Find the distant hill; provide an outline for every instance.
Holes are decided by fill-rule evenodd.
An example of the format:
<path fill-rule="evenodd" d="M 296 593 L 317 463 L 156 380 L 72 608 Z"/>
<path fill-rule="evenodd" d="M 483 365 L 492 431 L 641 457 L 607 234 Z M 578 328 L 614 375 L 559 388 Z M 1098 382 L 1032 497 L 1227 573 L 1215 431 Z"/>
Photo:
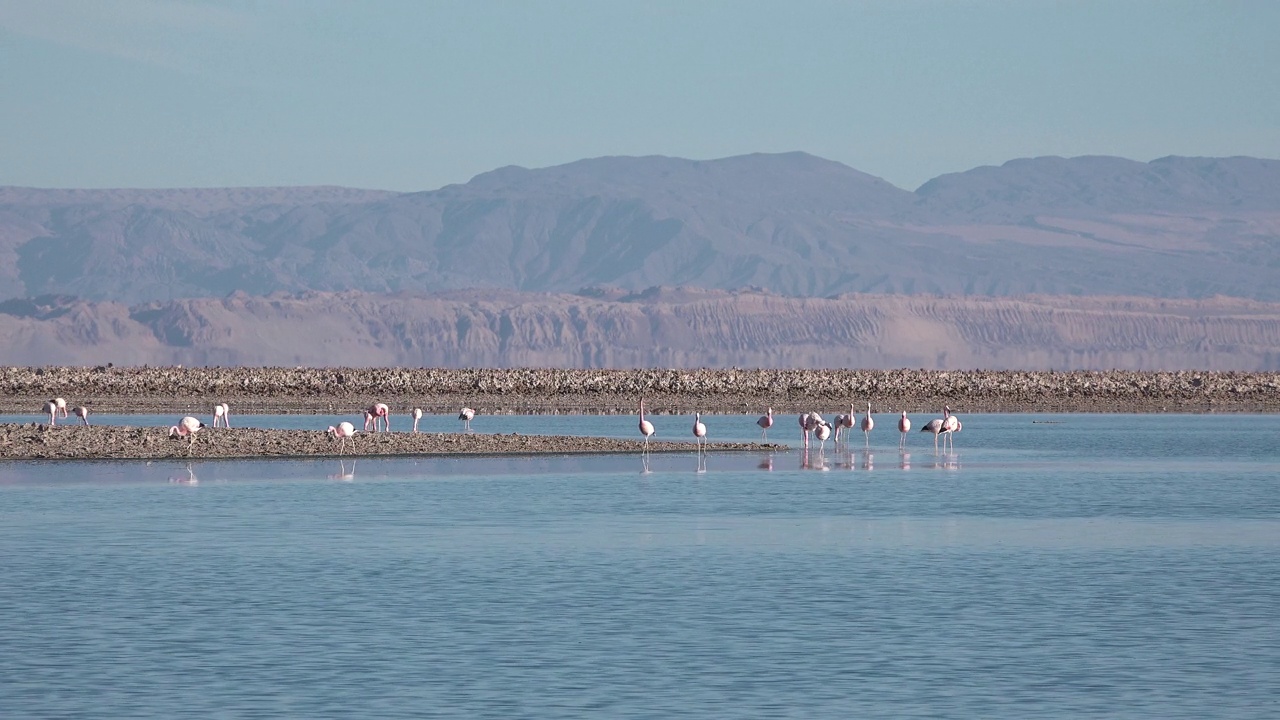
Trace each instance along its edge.
<path fill-rule="evenodd" d="M 0 298 L 66 295 L 130 305 L 159 300 L 302 292 L 430 293 L 467 288 L 563 293 L 601 284 L 631 290 L 663 285 L 729 290 L 752 287 L 783 295 L 821 297 L 853 292 L 1001 296 L 1033 294 L 1199 298 L 1221 295 L 1280 302 L 1280 161 L 1248 158 L 1165 158 L 1149 163 L 1098 157 L 1028 159 L 936 178 L 912 193 L 846 166 L 799 152 L 698 161 L 661 157 L 605 157 L 544 169 L 502 168 L 436 191 L 404 194 L 336 188 L 249 188 L 190 190 L 47 190 L 0 187 Z"/>
<path fill-rule="evenodd" d="M 725 367 L 993 369 L 1137 369 L 1280 370 L 1280 305 L 1225 298 L 1198 300 L 1041 296 L 1020 298 L 858 295 L 830 298 L 792 298 L 760 292 L 657 288 L 637 292 L 600 287 L 580 294 L 533 294 L 506 290 L 449 292 L 431 296 L 380 295 L 355 292 L 192 299 L 134 305 L 51 296 L 0 302 L 0 364 L 125 365 L 160 364 L 211 365 L 505 367 Z"/>

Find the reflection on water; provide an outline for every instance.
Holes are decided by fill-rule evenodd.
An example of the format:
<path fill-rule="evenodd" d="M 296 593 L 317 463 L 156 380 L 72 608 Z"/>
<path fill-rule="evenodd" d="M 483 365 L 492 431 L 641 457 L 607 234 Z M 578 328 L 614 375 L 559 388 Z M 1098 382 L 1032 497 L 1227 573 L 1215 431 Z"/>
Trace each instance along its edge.
<path fill-rule="evenodd" d="M 333 480 L 345 481 L 349 482 L 354 480 L 356 461 L 353 457 L 350 463 L 350 468 L 348 471 L 345 459 L 339 459 L 339 472 L 337 473 L 328 475 L 326 479 Z"/>
<path fill-rule="evenodd" d="M 182 474 L 170 475 L 168 479 L 171 484 L 190 485 L 195 485 L 199 484 L 199 480 L 195 473 L 191 464 L 187 464 L 185 468 L 185 473 Z"/>
<path fill-rule="evenodd" d="M 337 458 L 271 461 L 0 463 L 0 606 L 12 622 L 0 623 L 0 712 L 3 717 L 734 717 L 1237 718 L 1274 716 L 1280 649 L 1280 495 L 1275 488 L 1280 417 L 1077 417 L 1058 425 L 1031 424 L 1027 416 L 967 416 L 964 454 L 896 451 L 891 430 L 864 448 L 783 452 L 654 454 L 637 459 L 634 454 L 599 456 L 364 458 Z"/>

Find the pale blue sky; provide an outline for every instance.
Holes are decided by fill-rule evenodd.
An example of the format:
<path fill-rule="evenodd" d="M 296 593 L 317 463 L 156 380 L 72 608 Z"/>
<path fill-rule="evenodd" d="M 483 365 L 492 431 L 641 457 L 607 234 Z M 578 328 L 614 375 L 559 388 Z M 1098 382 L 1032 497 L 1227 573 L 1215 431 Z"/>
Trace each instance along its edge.
<path fill-rule="evenodd" d="M 1107 154 L 1146 160 L 1170 154 L 1280 156 L 1280 2 L 1048 1 L 720 2 L 484 1 L 140 0 L 0 0 L 0 183 L 55 187 L 148 187 L 330 184 L 401 190 L 433 189 L 506 164 L 541 167 L 594 156 L 659 154 L 704 159 L 761 151 L 802 150 L 839 161 L 911 189 L 935 175 L 1025 156 Z"/>

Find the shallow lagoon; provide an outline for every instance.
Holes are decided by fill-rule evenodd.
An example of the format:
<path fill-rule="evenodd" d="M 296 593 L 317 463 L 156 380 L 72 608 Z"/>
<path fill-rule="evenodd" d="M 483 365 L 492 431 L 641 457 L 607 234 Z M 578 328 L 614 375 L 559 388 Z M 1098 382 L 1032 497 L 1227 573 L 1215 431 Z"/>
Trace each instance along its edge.
<path fill-rule="evenodd" d="M 852 452 L 801 453 L 623 456 L 358 459 L 277 461 L 12 463 L 0 466 L 0 610 L 0 714 L 7 716 L 201 716 L 420 717 L 704 716 L 1275 717 L 1280 707 L 1280 416 L 965 415 L 955 454 L 934 455 L 931 437 L 913 432 L 908 457 L 898 452 L 893 414 L 878 416 L 870 454 L 856 432 Z M 472 424 L 479 431 L 634 436 L 635 419 L 625 416 L 481 416 Z M 758 439 L 753 416 L 708 418 L 714 439 Z M 233 424 L 324 428 L 332 417 L 232 415 Z M 654 416 L 661 437 L 685 438 L 691 419 Z M 784 416 L 769 438 L 797 444 L 794 418 Z M 432 416 L 431 431 L 457 431 L 455 417 Z M 166 425 L 175 419 L 120 416 L 122 423 Z"/>

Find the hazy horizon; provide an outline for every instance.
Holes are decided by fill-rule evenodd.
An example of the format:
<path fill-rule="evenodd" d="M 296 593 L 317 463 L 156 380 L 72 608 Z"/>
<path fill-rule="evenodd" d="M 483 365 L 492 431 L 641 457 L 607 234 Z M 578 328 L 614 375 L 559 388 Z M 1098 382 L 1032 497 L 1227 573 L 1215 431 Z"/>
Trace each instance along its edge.
<path fill-rule="evenodd" d="M 935 176 L 1025 157 L 1106 155 L 1146 161 L 1169 155 L 1280 157 L 1280 98 L 1264 89 L 1280 85 L 1280 52 L 1269 37 L 1280 22 L 1280 5 L 1258 2 L 1005 3 L 867 2 L 598 4 L 567 1 L 536 4 L 379 2 L 373 5 L 127 0 L 105 4 L 0 0 L 0 57 L 17 69 L 0 81 L 15 111 L 0 116 L 0 132 L 23 141 L 0 144 L 0 185 L 55 188 L 160 188 L 336 186 L 404 191 L 433 190 L 509 164 L 537 169 L 594 157 L 660 155 L 698 160 L 799 150 L 848 165 L 911 191 Z"/>

